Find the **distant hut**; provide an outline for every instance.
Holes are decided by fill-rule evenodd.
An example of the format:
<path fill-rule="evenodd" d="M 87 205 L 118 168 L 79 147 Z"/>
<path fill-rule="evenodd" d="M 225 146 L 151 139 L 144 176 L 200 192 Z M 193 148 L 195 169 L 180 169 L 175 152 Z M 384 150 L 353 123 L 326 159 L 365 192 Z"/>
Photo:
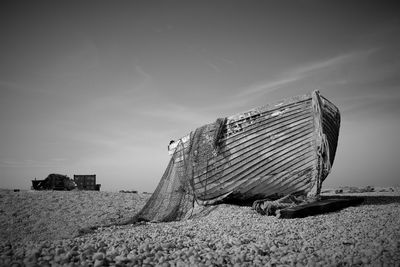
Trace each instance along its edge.
<path fill-rule="evenodd" d="M 100 191 L 101 184 L 96 184 L 96 175 L 94 174 L 90 174 L 92 175 L 74 175 L 74 181 L 77 185 L 77 188 L 80 190 L 87 190 Z"/>

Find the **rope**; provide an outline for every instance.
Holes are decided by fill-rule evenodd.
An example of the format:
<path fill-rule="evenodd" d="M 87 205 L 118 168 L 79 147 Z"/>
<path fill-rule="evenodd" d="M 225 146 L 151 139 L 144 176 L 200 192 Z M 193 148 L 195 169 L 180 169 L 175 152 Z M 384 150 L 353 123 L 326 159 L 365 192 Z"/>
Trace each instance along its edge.
<path fill-rule="evenodd" d="M 307 202 L 303 199 L 296 198 L 294 195 L 288 195 L 276 200 L 270 200 L 268 199 L 258 200 L 253 203 L 252 209 L 253 209 L 262 215 L 266 215 L 268 216 L 273 215 L 277 215 L 278 210 L 290 207 L 294 207 L 300 204 Z"/>
<path fill-rule="evenodd" d="M 263 202 L 262 202 L 258 205 L 256 205 L 255 210 L 259 213 L 263 215 L 267 215 L 268 216 L 272 215 L 276 215 L 276 211 L 280 209 L 291 207 L 295 206 L 293 204 L 285 203 L 280 203 L 276 201 L 265 201 Z"/>

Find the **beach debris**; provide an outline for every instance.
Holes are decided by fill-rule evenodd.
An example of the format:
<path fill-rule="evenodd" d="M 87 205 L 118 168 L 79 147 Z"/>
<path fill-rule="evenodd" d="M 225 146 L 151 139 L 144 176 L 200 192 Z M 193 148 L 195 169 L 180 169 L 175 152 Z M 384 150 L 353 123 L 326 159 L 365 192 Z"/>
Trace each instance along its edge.
<path fill-rule="evenodd" d="M 343 187 L 339 189 L 336 189 L 335 192 L 336 194 L 351 193 L 360 193 L 375 192 L 375 188 L 371 186 L 367 186 L 362 188 L 356 187 L 352 186 L 354 187 Z"/>
<path fill-rule="evenodd" d="M 311 215 L 315 215 L 324 213 L 337 211 L 347 207 L 360 205 L 364 200 L 363 198 L 354 198 L 345 198 L 339 199 L 337 198 L 325 199 L 308 203 L 304 202 L 299 205 L 295 205 L 275 211 L 278 218 L 301 218 L 306 217 Z"/>
<path fill-rule="evenodd" d="M 131 193 L 135 194 L 139 192 L 136 190 L 121 190 L 118 192 L 123 193 Z"/>
<path fill-rule="evenodd" d="M 264 199 L 255 201 L 254 202 L 252 208 L 262 215 L 274 215 L 274 216 L 278 214 L 280 209 L 284 209 L 297 206 L 297 205 L 302 204 L 305 202 L 305 198 L 301 197 L 297 197 L 294 195 L 288 195 L 277 200 Z"/>

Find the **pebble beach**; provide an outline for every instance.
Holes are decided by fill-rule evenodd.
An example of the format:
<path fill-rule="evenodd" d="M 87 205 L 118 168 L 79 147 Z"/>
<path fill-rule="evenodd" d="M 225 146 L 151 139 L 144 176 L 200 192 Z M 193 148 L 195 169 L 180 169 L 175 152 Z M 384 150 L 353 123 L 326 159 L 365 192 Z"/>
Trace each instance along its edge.
<path fill-rule="evenodd" d="M 130 218 L 144 206 L 150 194 L 86 191 L 24 191 L 0 190 L 0 266 L 400 266 L 400 191 L 397 187 L 393 192 L 380 192 L 358 194 L 366 197 L 364 203 L 358 206 L 345 208 L 339 211 L 304 218 L 284 219 L 257 214 L 251 207 L 222 204 L 210 208 L 205 216 L 196 219 L 164 223 L 149 223 L 118 225 L 118 223 Z"/>

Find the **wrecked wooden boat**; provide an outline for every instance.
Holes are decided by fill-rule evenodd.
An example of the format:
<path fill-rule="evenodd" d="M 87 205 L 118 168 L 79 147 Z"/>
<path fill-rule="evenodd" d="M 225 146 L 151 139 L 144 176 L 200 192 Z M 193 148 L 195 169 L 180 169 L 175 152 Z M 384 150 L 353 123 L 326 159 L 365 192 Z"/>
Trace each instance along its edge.
<path fill-rule="evenodd" d="M 322 183 L 329 173 L 334 162 L 338 140 L 340 121 L 339 109 L 317 91 L 287 99 L 242 113 L 217 120 L 199 128 L 169 145 L 169 152 L 172 156 L 168 166 L 155 192 L 135 219 L 151 221 L 168 221 L 191 217 L 194 207 L 229 202 L 246 202 L 267 199 L 273 200 L 287 195 L 304 195 L 309 199 L 318 197 Z"/>

